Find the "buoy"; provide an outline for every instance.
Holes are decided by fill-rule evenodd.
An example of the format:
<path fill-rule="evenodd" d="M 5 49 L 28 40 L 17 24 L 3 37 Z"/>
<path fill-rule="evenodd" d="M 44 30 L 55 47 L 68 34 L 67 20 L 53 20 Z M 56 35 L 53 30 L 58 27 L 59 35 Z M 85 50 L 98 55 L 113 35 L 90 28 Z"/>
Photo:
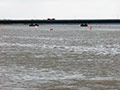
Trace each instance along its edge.
<path fill-rule="evenodd" d="M 53 31 L 53 28 L 51 28 L 50 31 Z"/>
<path fill-rule="evenodd" d="M 38 26 L 33 27 L 36 29 L 38 29 Z"/>
<path fill-rule="evenodd" d="M 92 26 L 90 26 L 90 30 L 92 30 Z"/>

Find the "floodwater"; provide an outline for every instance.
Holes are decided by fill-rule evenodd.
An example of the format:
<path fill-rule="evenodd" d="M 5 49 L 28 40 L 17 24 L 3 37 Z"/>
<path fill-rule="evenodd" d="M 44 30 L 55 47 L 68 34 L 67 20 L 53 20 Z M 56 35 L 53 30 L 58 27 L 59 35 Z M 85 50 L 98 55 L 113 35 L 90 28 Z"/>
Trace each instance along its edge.
<path fill-rule="evenodd" d="M 93 30 L 89 30 L 89 27 L 81 27 L 78 25 L 40 25 L 38 29 L 33 27 L 29 27 L 28 25 L 2 25 L 0 28 L 0 90 L 120 90 L 120 25 L 91 25 Z"/>

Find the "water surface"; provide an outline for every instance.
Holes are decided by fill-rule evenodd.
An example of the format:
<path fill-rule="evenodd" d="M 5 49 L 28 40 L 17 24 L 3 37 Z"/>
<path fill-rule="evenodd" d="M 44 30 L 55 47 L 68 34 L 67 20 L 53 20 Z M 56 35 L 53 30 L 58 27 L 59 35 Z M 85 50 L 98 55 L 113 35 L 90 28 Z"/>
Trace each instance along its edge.
<path fill-rule="evenodd" d="M 119 90 L 120 88 L 120 25 L 92 25 L 92 30 L 89 30 L 89 27 L 81 27 L 78 25 L 40 25 L 38 29 L 34 29 L 34 27 L 30 27 L 26 25 L 3 25 L 0 29 L 0 90 Z M 51 27 L 54 29 L 50 32 Z"/>

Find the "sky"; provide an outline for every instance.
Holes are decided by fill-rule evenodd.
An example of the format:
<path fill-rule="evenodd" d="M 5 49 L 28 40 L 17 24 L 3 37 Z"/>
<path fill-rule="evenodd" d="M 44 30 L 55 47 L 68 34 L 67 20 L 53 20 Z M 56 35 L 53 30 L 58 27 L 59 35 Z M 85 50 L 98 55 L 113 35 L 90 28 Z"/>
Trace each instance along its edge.
<path fill-rule="evenodd" d="M 45 19 L 49 18 L 64 19 L 120 19 L 120 0 L 0 0 L 0 19 Z"/>

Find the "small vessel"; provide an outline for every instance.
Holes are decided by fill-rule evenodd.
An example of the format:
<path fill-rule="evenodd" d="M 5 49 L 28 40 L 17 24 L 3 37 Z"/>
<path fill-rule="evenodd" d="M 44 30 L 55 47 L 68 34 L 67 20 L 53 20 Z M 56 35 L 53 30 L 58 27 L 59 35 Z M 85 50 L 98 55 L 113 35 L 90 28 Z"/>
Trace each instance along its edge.
<path fill-rule="evenodd" d="M 83 23 L 82 22 L 81 27 L 87 27 L 88 25 L 89 24 Z"/>

